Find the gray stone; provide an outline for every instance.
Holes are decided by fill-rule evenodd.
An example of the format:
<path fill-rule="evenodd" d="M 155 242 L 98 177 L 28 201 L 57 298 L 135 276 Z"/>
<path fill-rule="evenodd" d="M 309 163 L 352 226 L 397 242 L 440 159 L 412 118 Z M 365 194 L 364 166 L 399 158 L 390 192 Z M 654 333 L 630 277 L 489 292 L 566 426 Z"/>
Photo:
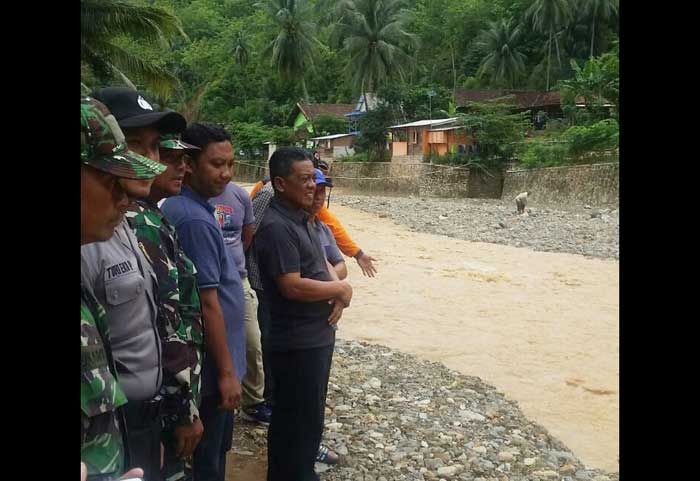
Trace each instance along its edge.
<path fill-rule="evenodd" d="M 456 475 L 459 471 L 460 470 L 460 466 L 453 466 L 455 465 L 451 466 L 441 467 L 437 469 L 437 474 L 438 476 L 442 476 L 447 478 L 450 479 Z"/>
<path fill-rule="evenodd" d="M 566 451 L 551 450 L 549 454 L 556 458 L 558 460 L 568 461 L 571 462 L 575 462 L 576 460 L 575 456 L 571 453 Z"/>
<path fill-rule="evenodd" d="M 533 475 L 534 476 L 546 479 L 557 479 L 559 478 L 559 474 L 555 471 L 551 470 L 543 470 L 541 471 L 536 471 L 532 473 Z"/>
<path fill-rule="evenodd" d="M 476 413 L 470 410 L 461 410 L 463 411 L 459 411 L 459 414 L 463 419 L 471 421 L 485 421 L 486 418 L 482 415 L 478 413 Z"/>
<path fill-rule="evenodd" d="M 504 462 L 509 462 L 514 461 L 515 457 L 512 453 L 508 452 L 501 452 L 499 453 L 498 454 L 498 460 Z"/>
<path fill-rule="evenodd" d="M 328 423 L 325 427 L 330 431 L 336 431 L 340 429 L 343 425 L 343 423 L 337 422 L 333 422 L 332 423 Z"/>

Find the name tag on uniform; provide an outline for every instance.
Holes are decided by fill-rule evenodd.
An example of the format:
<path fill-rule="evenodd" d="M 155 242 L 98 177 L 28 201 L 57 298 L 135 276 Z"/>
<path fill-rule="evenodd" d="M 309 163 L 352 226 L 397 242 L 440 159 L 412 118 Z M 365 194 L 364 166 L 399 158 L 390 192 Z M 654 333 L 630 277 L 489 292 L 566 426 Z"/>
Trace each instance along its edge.
<path fill-rule="evenodd" d="M 136 271 L 137 267 L 134 260 L 125 259 L 124 261 L 109 265 L 105 267 L 105 281 L 112 280 L 132 273 Z"/>

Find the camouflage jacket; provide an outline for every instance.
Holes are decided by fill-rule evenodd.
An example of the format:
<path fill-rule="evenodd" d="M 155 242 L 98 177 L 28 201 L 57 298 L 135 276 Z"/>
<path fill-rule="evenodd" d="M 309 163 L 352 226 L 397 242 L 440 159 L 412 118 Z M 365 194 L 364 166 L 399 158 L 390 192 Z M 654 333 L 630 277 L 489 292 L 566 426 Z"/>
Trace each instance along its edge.
<path fill-rule="evenodd" d="M 125 215 L 139 242 L 140 247 L 152 265 L 158 279 L 158 327 L 162 345 L 163 384 L 160 392 L 164 403 L 164 420 L 166 427 L 187 421 L 191 422 L 200 415 L 198 411 L 203 337 L 200 302 L 195 276 L 196 272 L 195 266 L 185 255 L 178 242 L 174 228 L 167 221 L 158 207 L 145 199 L 131 204 Z"/>
<path fill-rule="evenodd" d="M 124 449 L 119 417 L 122 413 L 117 409 L 128 401 L 118 383 L 116 372 L 110 350 L 108 325 L 105 310 L 88 290 L 81 287 L 81 459 L 87 466 L 89 475 L 108 475 L 113 474 L 115 479 L 122 473 L 124 466 Z"/>

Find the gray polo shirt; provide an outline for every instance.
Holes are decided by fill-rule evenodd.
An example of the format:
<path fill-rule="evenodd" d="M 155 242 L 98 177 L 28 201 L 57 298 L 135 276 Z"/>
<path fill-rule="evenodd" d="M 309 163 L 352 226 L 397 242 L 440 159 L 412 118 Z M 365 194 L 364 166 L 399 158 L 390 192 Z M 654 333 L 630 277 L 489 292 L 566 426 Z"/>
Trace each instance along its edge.
<path fill-rule="evenodd" d="M 315 217 L 310 221 L 317 234 L 322 247 L 323 247 L 326 258 L 330 264 L 334 266 L 344 261 L 344 259 L 331 232 L 329 227 L 322 221 L 319 218 Z"/>
<path fill-rule="evenodd" d="M 149 400 L 156 396 L 162 381 L 161 348 L 156 325 L 156 306 L 154 294 L 156 283 L 156 277 L 140 248 L 137 240 L 124 218 L 109 241 L 81 245 L 81 280 L 86 289 L 90 290 L 105 308 L 109 327 L 112 352 L 119 378 L 119 382 L 129 401 Z"/>

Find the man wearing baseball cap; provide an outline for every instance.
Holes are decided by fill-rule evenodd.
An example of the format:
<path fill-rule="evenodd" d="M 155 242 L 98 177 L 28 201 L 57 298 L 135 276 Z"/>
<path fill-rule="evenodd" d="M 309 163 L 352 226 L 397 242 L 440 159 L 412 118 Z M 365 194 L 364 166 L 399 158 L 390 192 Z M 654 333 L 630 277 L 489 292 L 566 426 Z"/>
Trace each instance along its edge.
<path fill-rule="evenodd" d="M 105 104 L 115 117 L 125 134 L 127 129 L 150 127 L 156 128 L 159 132 L 168 132 L 181 133 L 186 127 L 186 121 L 183 116 L 173 110 L 158 110 L 146 99 L 147 95 L 142 92 L 123 87 L 106 87 L 93 92 L 93 97 Z"/>
<path fill-rule="evenodd" d="M 180 193 L 185 172 L 184 156 L 188 151 L 200 149 L 182 141 L 178 133 L 160 133 L 159 161 L 167 167 L 166 171 L 156 177 L 148 197 L 137 200 L 129 206 L 126 216 L 136 235 L 153 265 L 158 278 L 159 310 L 159 323 L 163 348 L 163 362 L 164 378 L 161 393 L 163 397 L 163 434 L 164 454 L 163 479 L 188 479 L 191 470 L 185 470 L 185 459 L 191 457 L 203 434 L 203 428 L 198 408 L 200 397 L 200 376 L 202 364 L 203 334 L 199 293 L 196 286 L 195 266 L 182 249 L 173 226 L 166 220 L 158 206 L 159 201 Z"/>
<path fill-rule="evenodd" d="M 141 195 L 156 175 L 164 171 L 163 166 L 128 150 L 124 137 L 114 118 L 103 104 L 85 96 L 81 101 L 81 247 L 113 238 L 116 228 L 122 221 L 125 210 L 131 199 Z M 124 428 L 122 408 L 128 400 L 118 381 L 119 377 L 112 350 L 113 335 L 110 331 L 103 306 L 81 280 L 81 462 L 85 465 L 89 480 L 110 480 L 122 473 L 125 465 Z M 125 475 L 134 476 L 142 474 L 133 470 Z"/>
<path fill-rule="evenodd" d="M 190 457 L 202 437 L 203 429 L 198 410 L 203 334 L 199 294 L 196 285 L 194 265 L 182 250 L 173 227 L 166 221 L 157 204 L 162 199 L 179 194 L 185 172 L 184 153 L 200 149 L 181 141 L 179 135 L 186 127 L 186 120 L 178 113 L 171 110 L 158 111 L 148 101 L 144 93 L 121 87 L 108 87 L 94 93 L 111 109 L 124 132 L 130 148 L 165 165 L 167 169 L 155 179 L 149 195 L 144 196 L 129 206 L 127 217 L 139 243 L 152 265 L 158 282 L 157 326 L 162 348 L 163 382 L 159 392 L 152 402 L 159 404 L 159 415 L 162 421 L 163 430 L 158 439 L 163 441 L 164 455 L 162 478 L 151 473 L 152 479 L 185 479 L 184 460 Z M 134 411 L 131 418 L 136 425 L 151 422 Z"/>

